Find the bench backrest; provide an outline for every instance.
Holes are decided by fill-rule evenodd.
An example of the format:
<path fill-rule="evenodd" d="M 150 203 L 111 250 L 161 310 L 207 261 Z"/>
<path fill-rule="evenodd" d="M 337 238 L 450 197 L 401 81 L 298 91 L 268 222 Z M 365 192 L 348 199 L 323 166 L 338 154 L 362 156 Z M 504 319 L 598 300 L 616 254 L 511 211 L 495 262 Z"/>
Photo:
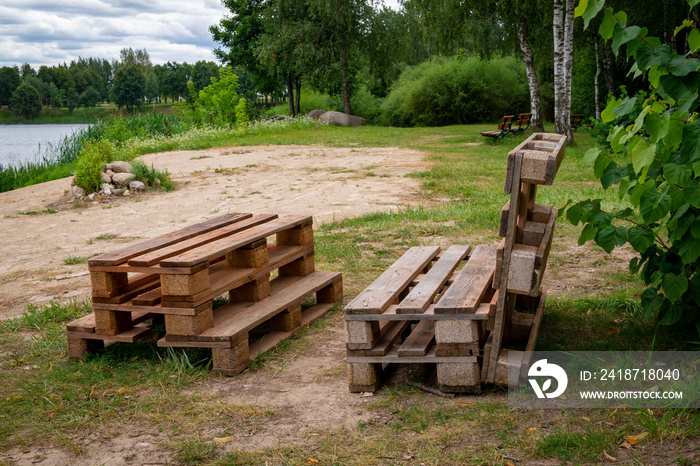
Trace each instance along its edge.
<path fill-rule="evenodd" d="M 501 122 L 498 126 L 499 131 L 500 130 L 510 130 L 514 116 L 515 115 L 507 115 L 502 117 Z"/>

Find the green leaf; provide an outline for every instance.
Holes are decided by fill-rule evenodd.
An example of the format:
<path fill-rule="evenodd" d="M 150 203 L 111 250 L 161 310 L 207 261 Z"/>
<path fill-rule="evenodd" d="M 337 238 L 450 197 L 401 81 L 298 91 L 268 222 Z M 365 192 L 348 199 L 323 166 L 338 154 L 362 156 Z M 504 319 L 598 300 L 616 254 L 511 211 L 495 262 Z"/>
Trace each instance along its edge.
<path fill-rule="evenodd" d="M 660 92 L 677 101 L 687 93 L 694 93 L 700 86 L 700 74 L 696 71 L 683 76 L 665 75 L 660 77 L 659 82 L 660 88 L 661 86 Z"/>
<path fill-rule="evenodd" d="M 636 226 L 629 230 L 628 239 L 631 245 L 637 253 L 643 254 L 652 244 L 653 246 L 655 240 L 654 235 L 651 229 L 639 226 Z"/>
<path fill-rule="evenodd" d="M 693 167 L 693 171 L 696 177 L 700 176 L 700 162 L 696 162 L 691 166 Z"/>
<path fill-rule="evenodd" d="M 687 39 L 690 50 L 692 53 L 696 53 L 700 48 L 700 32 L 696 29 L 692 29 L 688 35 Z"/>
<path fill-rule="evenodd" d="M 598 147 L 594 147 L 594 148 L 589 149 L 585 154 L 582 160 L 583 164 L 589 164 L 595 161 L 601 153 L 601 151 Z"/>
<path fill-rule="evenodd" d="M 678 100 L 678 111 L 682 114 L 689 111 L 689 110 L 694 104 L 698 97 L 698 92 L 689 92 L 682 95 Z"/>
<path fill-rule="evenodd" d="M 692 172 L 690 168 L 686 166 L 681 166 L 677 164 L 673 163 L 668 163 L 663 166 L 663 173 L 665 178 L 671 183 L 677 186 L 681 187 L 685 187 L 688 183 L 692 174 Z"/>
<path fill-rule="evenodd" d="M 664 276 L 662 283 L 662 287 L 667 299 L 673 303 L 679 300 L 688 289 L 688 279 L 683 275 L 676 275 L 672 273 L 669 273 Z"/>
<path fill-rule="evenodd" d="M 674 36 L 675 36 L 682 30 L 692 25 L 692 21 L 685 19 L 681 25 L 675 28 L 674 32 Z"/>
<path fill-rule="evenodd" d="M 646 189 L 643 185 L 639 184 L 637 184 L 633 189 L 629 199 L 630 199 L 630 203 L 635 206 L 640 205 L 642 195 Z"/>
<path fill-rule="evenodd" d="M 616 118 L 619 118 L 630 113 L 634 110 L 634 106 L 638 97 L 635 96 L 631 98 L 627 96 L 622 102 L 613 109 L 613 113 Z"/>
<path fill-rule="evenodd" d="M 640 140 L 634 147 L 631 152 L 632 163 L 636 173 L 639 173 L 642 169 L 651 165 L 654 160 L 654 158 L 656 151 L 656 144 L 648 144 L 645 140 Z"/>
<path fill-rule="evenodd" d="M 610 225 L 600 229 L 595 237 L 596 243 L 604 249 L 608 253 L 612 252 L 615 246 L 619 246 L 624 244 L 627 242 L 628 234 L 626 227 L 617 227 Z"/>
<path fill-rule="evenodd" d="M 574 225 L 578 225 L 580 221 L 582 214 L 582 206 L 578 203 L 571 206 L 566 212 L 567 219 Z"/>
<path fill-rule="evenodd" d="M 648 105 L 642 110 L 636 118 L 635 120 L 635 124 L 633 126 L 629 131 L 631 133 L 636 133 L 641 129 L 644 124 L 644 120 L 651 107 L 652 106 Z"/>
<path fill-rule="evenodd" d="M 575 12 L 575 17 L 581 17 L 588 7 L 588 0 L 580 0 L 579 4 L 575 9 L 574 14 Z"/>
<path fill-rule="evenodd" d="M 613 52 L 617 55 L 619 51 L 619 47 L 624 44 L 636 38 L 639 34 L 641 32 L 641 28 L 637 26 L 630 26 L 623 29 L 616 27 L 613 33 L 613 37 L 612 46 Z"/>
<path fill-rule="evenodd" d="M 681 258 L 683 264 L 690 264 L 695 262 L 700 256 L 700 239 L 696 239 L 691 236 L 684 239 L 680 246 L 679 251 L 679 255 Z"/>
<path fill-rule="evenodd" d="M 620 180 L 618 190 L 618 195 L 620 199 L 622 199 L 627 196 L 629 189 L 631 185 L 631 181 L 627 178 L 624 178 Z"/>
<path fill-rule="evenodd" d="M 672 51 L 669 45 L 665 44 L 655 48 L 647 46 L 638 48 L 636 56 L 638 68 L 643 71 L 653 66 L 665 64 L 671 59 Z"/>
<path fill-rule="evenodd" d="M 643 193 L 640 200 L 640 211 L 646 223 L 654 223 L 665 217 L 670 211 L 672 203 L 672 199 L 665 191 L 658 194 L 654 188 L 648 188 Z"/>
<path fill-rule="evenodd" d="M 642 311 L 644 316 L 648 317 L 652 315 L 660 308 L 664 301 L 664 296 L 657 293 L 657 288 L 652 286 L 647 288 L 642 294 L 641 300 L 642 304 Z"/>
<path fill-rule="evenodd" d="M 684 157 L 688 157 L 692 163 L 700 158 L 700 121 L 693 121 L 695 122 L 688 123 L 683 126 L 683 130 L 681 154 Z"/>
<path fill-rule="evenodd" d="M 666 114 L 662 116 L 657 113 L 651 113 L 647 115 L 645 120 L 646 130 L 650 137 L 651 143 L 656 143 L 668 133 L 670 116 Z"/>
<path fill-rule="evenodd" d="M 604 123 L 608 123 L 613 121 L 615 118 L 614 108 L 621 102 L 619 99 L 611 99 L 605 109 L 601 113 L 601 118 Z"/>
<path fill-rule="evenodd" d="M 694 178 L 689 180 L 689 181 L 683 189 L 683 194 L 686 201 L 693 207 L 700 208 L 700 185 L 697 179 Z"/>
<path fill-rule="evenodd" d="M 604 0 L 593 0 L 589 2 L 588 0 L 582 0 L 577 9 L 578 10 L 586 1 L 586 5 L 584 9 L 581 14 L 582 14 L 584 22 L 584 29 L 587 29 L 591 20 L 598 14 L 603 7 L 605 2 Z"/>
<path fill-rule="evenodd" d="M 669 151 L 673 151 L 677 150 L 678 146 L 682 142 L 683 136 L 684 122 L 677 119 L 669 119 L 669 129 L 666 136 L 662 138 L 666 147 L 667 147 Z"/>
<path fill-rule="evenodd" d="M 699 3 L 700 3 L 700 0 L 687 0 L 688 5 L 692 8 L 693 7 Z"/>
<path fill-rule="evenodd" d="M 594 166 L 594 174 L 596 178 L 600 178 L 603 174 L 606 167 L 611 164 L 611 160 L 604 155 L 600 155 L 595 161 Z"/>
<path fill-rule="evenodd" d="M 622 167 L 620 166 L 616 167 L 608 166 L 600 178 L 603 188 L 607 190 L 611 186 L 618 183 L 625 177 L 628 175 L 627 167 Z"/>
<path fill-rule="evenodd" d="M 618 126 L 613 133 L 609 135 L 608 140 L 610 142 L 611 146 L 615 152 L 621 152 L 625 145 L 621 142 L 622 137 L 627 134 L 622 126 Z"/>
<path fill-rule="evenodd" d="M 595 238 L 597 233 L 598 229 L 597 227 L 589 223 L 583 229 L 578 241 L 578 245 L 582 245 L 591 240 Z"/>
<path fill-rule="evenodd" d="M 611 38 L 617 21 L 614 17 L 612 8 L 606 8 L 605 13 L 599 28 L 599 32 L 602 37 L 607 41 Z"/>
<path fill-rule="evenodd" d="M 693 237 L 697 239 L 700 239 L 700 219 L 696 219 L 691 226 L 690 230 Z"/>
<path fill-rule="evenodd" d="M 667 68 L 673 75 L 678 76 L 687 76 L 690 72 L 697 71 L 700 66 L 700 61 L 696 58 L 687 58 L 684 56 L 677 56 L 668 63 Z"/>
<path fill-rule="evenodd" d="M 667 225 L 669 231 L 677 230 L 679 220 L 683 217 L 688 210 L 689 210 L 690 206 L 689 204 L 685 204 L 685 205 L 681 207 L 677 210 L 669 221 Z"/>

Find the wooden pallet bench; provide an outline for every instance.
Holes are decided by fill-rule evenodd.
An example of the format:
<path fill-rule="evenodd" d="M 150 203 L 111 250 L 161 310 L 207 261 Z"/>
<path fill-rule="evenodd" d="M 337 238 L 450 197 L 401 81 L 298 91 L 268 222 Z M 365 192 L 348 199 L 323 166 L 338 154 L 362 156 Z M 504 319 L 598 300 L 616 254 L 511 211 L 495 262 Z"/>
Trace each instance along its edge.
<path fill-rule="evenodd" d="M 478 392 L 483 382 L 507 385 L 509 366 L 526 367 L 528 351 L 534 350 L 544 311 L 546 288 L 541 284 L 552 242 L 557 209 L 535 203 L 537 185 L 551 185 L 564 155 L 565 137 L 536 132 L 509 153 L 505 192 L 511 197 L 502 210 L 499 231 L 503 239 L 498 247 L 488 246 L 453 246 L 443 252 L 437 247 L 416 247 L 409 250 L 345 307 L 349 387 L 352 392 L 376 391 L 381 381 L 382 373 L 391 363 L 435 363 L 439 388 L 447 392 Z"/>
<path fill-rule="evenodd" d="M 415 247 L 410 249 L 394 264 L 345 307 L 350 390 L 354 392 L 377 390 L 385 366 L 392 363 L 427 363 L 436 365 L 438 382 L 442 390 L 454 392 L 477 391 L 480 387 L 480 349 L 483 345 L 489 323 L 494 314 L 493 300 L 495 291 L 491 286 L 495 269 L 496 248 L 481 245 L 473 250 L 468 246 L 453 246 L 441 253 L 440 247 Z"/>
<path fill-rule="evenodd" d="M 101 342 L 122 341 L 131 342 L 148 334 L 146 322 L 156 317 L 164 320 L 167 338 L 184 341 L 222 323 L 222 318 L 214 319 L 213 299 L 227 294 L 231 307 L 241 303 L 256 303 L 269 297 L 279 284 L 297 280 L 296 289 L 303 289 L 304 298 L 315 293 L 322 299 L 325 311 L 330 308 L 328 299 L 342 297 L 342 283 L 340 275 L 315 273 L 312 217 L 305 216 L 279 216 L 271 214 L 230 214 L 90 259 L 88 269 L 91 275 L 94 314 L 68 325 L 69 351 L 72 358 L 80 358 Z M 230 315 L 233 320 L 242 320 L 242 312 Z M 317 290 L 319 277 L 327 282 Z M 275 271 L 278 279 L 269 280 Z M 191 346 L 201 346 L 194 339 Z M 228 315 L 217 310 L 217 316 Z"/>

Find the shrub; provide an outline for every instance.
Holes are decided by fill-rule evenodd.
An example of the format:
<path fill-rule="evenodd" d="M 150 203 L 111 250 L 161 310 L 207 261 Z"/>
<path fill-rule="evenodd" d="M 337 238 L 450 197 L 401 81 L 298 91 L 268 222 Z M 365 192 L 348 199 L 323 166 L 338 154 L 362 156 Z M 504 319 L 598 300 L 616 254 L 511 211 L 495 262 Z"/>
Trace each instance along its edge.
<path fill-rule="evenodd" d="M 76 163 L 75 184 L 82 188 L 88 193 L 98 191 L 101 184 L 101 173 L 103 169 L 104 163 L 119 160 L 133 160 L 135 153 L 134 149 L 129 145 L 119 148 L 112 142 L 101 138 L 100 140 L 87 143 L 83 145 Z"/>
<path fill-rule="evenodd" d="M 248 124 L 249 118 L 247 108 L 247 103 L 245 98 L 241 98 L 235 108 L 235 116 L 237 125 L 244 126 Z"/>
<path fill-rule="evenodd" d="M 170 191 L 176 189 L 176 185 L 172 180 L 167 169 L 164 171 L 157 170 L 153 165 L 149 168 L 143 161 L 139 160 L 132 163 L 132 172 L 137 180 L 142 182 L 147 186 L 154 186 L 159 185 L 160 189 L 167 191 Z"/>
<path fill-rule="evenodd" d="M 515 114 L 529 109 L 528 87 L 523 65 L 513 57 L 497 58 L 487 61 L 471 57 L 466 59 L 458 58 L 438 58 L 406 69 L 399 78 L 381 106 L 379 118 L 382 124 L 397 126 L 437 126 L 453 124 L 466 124 L 498 120 L 503 114 Z"/>
<path fill-rule="evenodd" d="M 21 84 L 17 88 L 12 94 L 10 101 L 12 109 L 24 118 L 31 119 L 38 117 L 41 113 L 42 107 L 41 99 L 39 93 L 35 87 L 25 82 Z"/>

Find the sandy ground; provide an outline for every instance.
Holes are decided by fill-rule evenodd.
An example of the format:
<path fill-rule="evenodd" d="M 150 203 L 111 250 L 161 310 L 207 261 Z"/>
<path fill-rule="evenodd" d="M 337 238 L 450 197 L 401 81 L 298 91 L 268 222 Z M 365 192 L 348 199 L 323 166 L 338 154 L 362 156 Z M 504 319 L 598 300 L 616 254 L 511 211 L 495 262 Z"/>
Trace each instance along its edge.
<path fill-rule="evenodd" d="M 89 295 L 89 278 L 86 264 L 65 265 L 64 260 L 70 256 L 88 257 L 118 249 L 142 239 L 150 238 L 226 213 L 239 212 L 313 215 L 316 224 L 351 216 L 416 204 L 420 181 L 404 175 L 429 169 L 422 153 L 398 148 L 359 149 L 312 146 L 262 146 L 258 147 L 231 147 L 197 151 L 181 151 L 146 155 L 143 159 L 149 165 L 168 170 L 180 188 L 170 193 L 153 193 L 127 198 L 113 198 L 108 202 L 92 202 L 80 207 L 65 202 L 65 191 L 70 188 L 70 179 L 59 180 L 0 194 L 0 256 L 4 258 L 0 267 L 0 319 L 21 315 L 28 304 L 43 304 L 56 299 L 81 298 Z M 45 213 L 48 209 L 59 211 L 53 214 Z"/>

